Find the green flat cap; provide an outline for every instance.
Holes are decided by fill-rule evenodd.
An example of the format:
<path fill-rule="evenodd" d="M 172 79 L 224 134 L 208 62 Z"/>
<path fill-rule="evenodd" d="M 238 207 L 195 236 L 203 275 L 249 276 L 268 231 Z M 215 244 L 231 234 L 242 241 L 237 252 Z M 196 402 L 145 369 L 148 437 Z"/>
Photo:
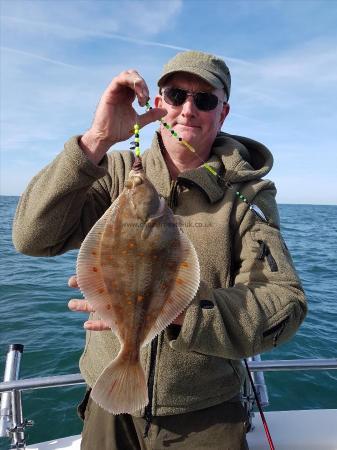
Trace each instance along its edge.
<path fill-rule="evenodd" d="M 197 51 L 188 51 L 179 53 L 176 55 L 164 65 L 163 71 L 159 80 L 158 81 L 158 87 L 163 86 L 168 76 L 176 72 L 187 72 L 198 76 L 203 79 L 215 88 L 224 88 L 227 94 L 227 101 L 229 97 L 231 85 L 231 77 L 229 69 L 223 60 L 211 54 Z"/>

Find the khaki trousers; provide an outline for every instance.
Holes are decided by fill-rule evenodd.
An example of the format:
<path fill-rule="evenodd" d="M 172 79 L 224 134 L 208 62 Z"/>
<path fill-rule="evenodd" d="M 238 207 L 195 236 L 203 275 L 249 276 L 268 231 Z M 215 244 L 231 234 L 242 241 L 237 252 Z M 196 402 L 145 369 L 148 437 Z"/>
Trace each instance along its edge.
<path fill-rule="evenodd" d="M 245 412 L 240 401 L 231 401 L 201 410 L 183 414 L 167 416 L 154 416 L 147 437 L 143 437 L 147 421 L 143 418 L 135 417 L 127 414 L 113 415 L 106 412 L 89 398 L 84 413 L 84 426 L 82 436 L 81 450 L 187 450 L 248 450 L 245 434 Z"/>

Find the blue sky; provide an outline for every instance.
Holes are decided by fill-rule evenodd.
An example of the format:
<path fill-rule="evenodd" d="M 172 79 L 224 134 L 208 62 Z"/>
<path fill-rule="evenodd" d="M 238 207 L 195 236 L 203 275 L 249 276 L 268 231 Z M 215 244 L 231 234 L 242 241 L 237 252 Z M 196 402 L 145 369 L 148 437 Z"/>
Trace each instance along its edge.
<path fill-rule="evenodd" d="M 275 161 L 273 170 L 268 177 L 277 183 L 279 203 L 337 204 L 336 174 L 337 158 L 337 0 L 295 0 L 205 1 L 201 0 L 139 1 L 103 1 L 59 0 L 29 1 L 1 0 L 1 194 L 19 195 L 32 177 L 55 157 L 69 137 L 83 133 L 90 126 L 98 100 L 110 80 L 122 70 L 135 67 L 148 83 L 153 98 L 156 92 L 156 81 L 165 62 L 179 51 L 185 49 L 203 50 L 224 57 L 232 72 L 231 112 L 223 127 L 224 131 L 245 136 L 261 141 L 272 151 Z M 147 147 L 158 124 L 152 124 L 142 130 L 142 148 Z M 126 142 L 118 145 L 119 150 L 129 148 Z"/>

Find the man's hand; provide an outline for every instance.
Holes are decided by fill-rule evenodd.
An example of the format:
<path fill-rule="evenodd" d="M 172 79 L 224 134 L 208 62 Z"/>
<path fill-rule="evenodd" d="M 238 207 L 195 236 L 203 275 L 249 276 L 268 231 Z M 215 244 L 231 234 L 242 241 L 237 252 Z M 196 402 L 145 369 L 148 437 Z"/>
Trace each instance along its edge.
<path fill-rule="evenodd" d="M 71 299 L 68 303 L 68 308 L 72 311 L 89 312 L 95 312 L 91 305 L 90 305 L 88 301 L 84 300 L 75 299 Z M 95 331 L 101 331 L 110 330 L 110 328 L 104 321 L 100 320 L 89 320 L 84 323 L 84 328 L 88 330 Z M 78 288 L 78 285 L 76 276 L 71 276 L 68 281 L 68 286 L 72 288 Z M 184 320 L 185 314 L 184 310 L 171 324 L 182 325 Z"/>
<path fill-rule="evenodd" d="M 89 312 L 95 312 L 91 305 L 86 300 L 72 299 L 68 303 L 68 308 L 72 311 Z M 100 320 L 89 320 L 84 322 L 84 328 L 88 330 L 95 331 L 101 331 L 110 330 L 110 328 L 104 321 Z M 77 280 L 76 276 L 71 276 L 68 281 L 68 286 L 72 288 L 78 288 Z"/>
<path fill-rule="evenodd" d="M 100 99 L 91 128 L 83 135 L 80 141 L 80 146 L 88 158 L 97 165 L 109 149 L 115 143 L 123 141 L 131 137 L 133 133 L 133 127 L 136 122 L 142 127 L 163 117 L 168 112 L 162 108 L 154 108 L 138 116 L 132 104 L 136 97 L 140 106 L 144 106 L 149 99 L 149 91 L 146 83 L 136 70 L 131 69 L 121 73 L 112 80 Z"/>

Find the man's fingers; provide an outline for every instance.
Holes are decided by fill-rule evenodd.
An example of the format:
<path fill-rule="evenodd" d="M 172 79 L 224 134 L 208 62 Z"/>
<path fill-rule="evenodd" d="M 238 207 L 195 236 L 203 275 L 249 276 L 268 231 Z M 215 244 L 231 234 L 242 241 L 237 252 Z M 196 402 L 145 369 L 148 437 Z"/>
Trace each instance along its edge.
<path fill-rule="evenodd" d="M 132 69 L 125 71 L 126 75 L 127 74 L 125 79 L 129 87 L 133 89 L 138 99 L 139 105 L 141 106 L 145 106 L 146 102 L 149 98 L 149 92 L 148 87 L 145 81 L 139 74 L 136 70 Z"/>
<path fill-rule="evenodd" d="M 84 327 L 86 330 L 95 331 L 104 331 L 112 329 L 103 321 L 101 320 L 95 321 L 87 321 L 84 323 Z"/>
<path fill-rule="evenodd" d="M 153 108 L 143 114 L 139 115 L 137 121 L 141 128 L 142 127 L 143 127 L 162 118 L 163 117 L 167 114 L 167 110 L 163 108 Z"/>
<path fill-rule="evenodd" d="M 112 93 L 117 93 L 120 89 L 120 87 L 126 87 L 130 89 L 134 92 L 138 99 L 140 106 L 145 106 L 146 102 L 149 98 L 149 92 L 148 87 L 145 81 L 139 74 L 136 70 L 132 69 L 121 72 L 117 77 L 112 80 L 105 93 L 105 94 L 109 100 Z"/>
<path fill-rule="evenodd" d="M 68 303 L 68 307 L 71 311 L 90 312 L 95 312 L 92 306 L 85 300 L 71 299 Z M 87 330 L 96 331 L 103 331 L 110 330 L 110 327 L 104 321 L 100 320 L 89 320 L 85 322 L 84 323 L 83 327 Z"/>
<path fill-rule="evenodd" d="M 71 299 L 68 303 L 68 307 L 71 311 L 90 312 L 95 312 L 95 311 L 91 305 L 85 300 Z"/>
<path fill-rule="evenodd" d="M 79 287 L 77 282 L 77 278 L 76 275 L 71 276 L 68 280 L 68 286 L 72 288 L 77 288 Z"/>

